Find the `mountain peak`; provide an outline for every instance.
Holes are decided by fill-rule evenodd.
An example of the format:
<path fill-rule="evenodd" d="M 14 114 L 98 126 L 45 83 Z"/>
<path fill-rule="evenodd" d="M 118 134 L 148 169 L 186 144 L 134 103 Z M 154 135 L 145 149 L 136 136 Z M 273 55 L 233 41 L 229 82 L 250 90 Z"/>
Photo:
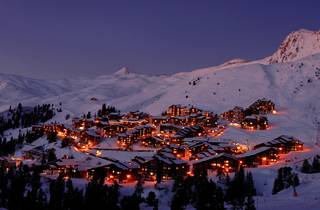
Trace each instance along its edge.
<path fill-rule="evenodd" d="M 226 66 L 230 65 L 239 64 L 247 63 L 249 61 L 243 60 L 245 59 L 236 58 L 231 60 L 230 60 L 220 65 L 221 66 Z"/>
<path fill-rule="evenodd" d="M 304 29 L 300 29 L 300 30 L 292 32 L 287 36 L 281 44 L 278 49 L 272 56 L 268 58 L 268 63 L 283 63 L 296 60 L 316 53 L 320 53 L 320 31 L 312 31 Z"/>
<path fill-rule="evenodd" d="M 122 67 L 122 68 L 115 72 L 114 75 L 128 75 L 130 73 L 128 69 L 128 67 Z"/>

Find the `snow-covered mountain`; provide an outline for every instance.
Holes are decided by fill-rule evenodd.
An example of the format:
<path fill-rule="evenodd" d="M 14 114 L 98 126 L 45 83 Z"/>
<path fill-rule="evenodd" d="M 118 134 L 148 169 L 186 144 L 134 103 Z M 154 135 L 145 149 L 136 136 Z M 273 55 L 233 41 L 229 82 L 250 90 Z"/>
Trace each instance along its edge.
<path fill-rule="evenodd" d="M 266 60 L 270 63 L 282 63 L 296 60 L 307 56 L 313 54 L 320 53 L 320 31 L 311 31 L 303 29 L 301 29 L 301 30 L 290 33 L 285 39 L 280 46 L 276 52 L 270 57 Z"/>
<path fill-rule="evenodd" d="M 168 76 L 151 76 L 133 73 L 126 68 L 121 69 L 114 74 L 100 76 L 94 79 L 74 79 L 51 81 L 39 80 L 10 75 L 0 75 L 0 109 L 4 109 L 21 101 L 28 106 L 39 103 L 57 103 L 62 102 L 65 111 L 75 116 L 90 111 L 94 112 L 104 103 L 114 105 L 120 109 L 125 111 L 138 109 L 156 114 L 160 113 L 168 106 L 172 104 L 190 104 L 219 113 L 237 106 L 247 106 L 257 99 L 265 97 L 273 100 L 286 116 L 284 123 L 287 129 L 295 130 L 299 126 L 311 132 L 302 135 L 310 135 L 304 138 L 315 138 L 315 127 L 314 122 L 320 118 L 320 97 L 318 93 L 320 89 L 320 53 L 320 47 L 319 32 L 300 30 L 289 35 L 273 55 L 261 60 L 249 62 L 239 59 L 232 60 L 219 66 L 195 70 L 191 72 L 183 72 Z"/>

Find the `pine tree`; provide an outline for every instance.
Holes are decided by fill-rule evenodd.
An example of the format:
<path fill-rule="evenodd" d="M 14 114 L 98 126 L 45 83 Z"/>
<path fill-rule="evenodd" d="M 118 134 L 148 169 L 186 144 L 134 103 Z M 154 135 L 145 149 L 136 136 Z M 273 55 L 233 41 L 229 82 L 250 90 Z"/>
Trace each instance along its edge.
<path fill-rule="evenodd" d="M 248 172 L 246 176 L 245 187 L 246 191 L 246 195 L 255 196 L 256 194 L 256 190 L 254 184 L 253 177 L 251 172 Z"/>
<path fill-rule="evenodd" d="M 319 158 L 320 157 L 316 156 L 313 158 L 312 167 L 312 171 L 315 172 L 319 172 L 320 170 L 320 163 Z"/>
<path fill-rule="evenodd" d="M 156 192 L 150 191 L 146 199 L 146 203 L 150 206 L 154 207 L 158 206 L 158 200 L 155 193 Z"/>
<path fill-rule="evenodd" d="M 182 176 L 181 175 L 177 175 L 174 180 L 174 183 L 172 188 L 172 192 L 176 192 L 176 190 L 182 186 L 183 182 L 184 181 Z"/>
<path fill-rule="evenodd" d="M 135 187 L 134 195 L 136 196 L 139 201 L 140 202 L 142 202 L 143 201 L 142 194 L 144 190 L 143 187 L 142 180 L 140 179 L 139 178 Z"/>
<path fill-rule="evenodd" d="M 101 113 L 102 117 L 104 115 L 107 115 L 107 111 L 106 104 L 104 104 L 102 106 Z"/>
<path fill-rule="evenodd" d="M 283 180 L 278 178 L 277 177 L 274 181 L 272 192 L 272 194 L 276 194 L 282 190 L 284 189 L 284 187 Z"/>
<path fill-rule="evenodd" d="M 91 112 L 88 112 L 86 116 L 87 119 L 91 119 Z"/>
<path fill-rule="evenodd" d="M 57 159 L 54 149 L 50 149 L 48 152 L 48 161 L 49 163 L 53 161 L 56 161 Z"/>
<path fill-rule="evenodd" d="M 140 210 L 140 202 L 138 197 L 134 194 L 131 196 L 124 196 L 122 200 L 121 201 L 121 206 L 122 210 Z"/>
<path fill-rule="evenodd" d="M 171 210 L 184 210 L 187 205 L 188 205 L 188 201 L 187 197 L 188 197 L 185 190 L 183 188 L 179 188 L 173 196 L 173 197 L 171 201 Z"/>
<path fill-rule="evenodd" d="M 301 171 L 304 173 L 310 173 L 312 168 L 312 167 L 307 159 L 305 159 L 302 166 Z"/>
<path fill-rule="evenodd" d="M 244 210 L 256 210 L 255 204 L 253 199 L 252 196 L 248 196 L 245 203 Z"/>
<path fill-rule="evenodd" d="M 47 136 L 47 138 L 49 143 L 53 143 L 57 141 L 57 133 L 54 131 L 50 132 Z"/>

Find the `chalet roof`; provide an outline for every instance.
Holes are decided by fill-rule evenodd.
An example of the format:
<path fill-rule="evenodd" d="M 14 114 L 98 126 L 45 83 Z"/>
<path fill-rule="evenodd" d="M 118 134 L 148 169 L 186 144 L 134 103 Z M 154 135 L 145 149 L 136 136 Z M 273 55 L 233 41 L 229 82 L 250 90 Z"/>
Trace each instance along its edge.
<path fill-rule="evenodd" d="M 271 147 L 260 147 L 260 148 L 252 150 L 242 154 L 238 155 L 237 154 L 237 158 L 243 158 L 259 155 L 261 153 L 263 153 L 269 150 L 273 150 L 275 151 L 277 150 Z"/>
<path fill-rule="evenodd" d="M 200 142 L 185 142 L 184 144 L 190 148 L 192 148 L 204 145 L 208 145 L 207 142 L 203 141 L 198 141 Z"/>
<path fill-rule="evenodd" d="M 151 118 L 153 119 L 166 120 L 169 118 L 166 116 L 152 116 Z"/>
<path fill-rule="evenodd" d="M 147 125 L 141 125 L 134 128 L 136 129 L 140 129 L 149 128 L 153 128 L 153 126 L 149 124 L 145 124 Z"/>
<path fill-rule="evenodd" d="M 60 160 L 56 161 L 56 165 L 61 166 L 72 166 L 74 167 L 79 165 L 80 161 L 76 159 L 58 159 Z"/>
<path fill-rule="evenodd" d="M 221 154 L 213 155 L 197 160 L 191 161 L 191 163 L 195 165 L 201 163 L 212 160 L 217 159 L 223 157 L 230 159 L 236 160 L 238 159 L 234 156 L 229 154 L 223 153 L 219 153 Z"/>
<path fill-rule="evenodd" d="M 122 170 L 136 169 L 139 168 L 139 164 L 135 162 L 125 162 L 117 161 L 112 163 L 109 165 L 113 165 L 118 168 Z"/>
<path fill-rule="evenodd" d="M 271 146 L 279 144 L 286 144 L 291 142 L 295 142 L 302 143 L 301 141 L 296 138 L 292 136 L 284 135 L 282 135 L 270 141 L 265 143 L 266 146 Z"/>
<path fill-rule="evenodd" d="M 134 161 L 139 164 L 140 164 L 140 165 L 148 162 L 154 159 L 153 157 L 147 157 L 137 156 L 132 160 Z"/>
<path fill-rule="evenodd" d="M 165 156 L 162 156 L 158 154 L 153 157 L 162 162 L 163 162 L 168 165 L 178 165 L 187 164 L 187 162 L 183 160 L 176 158 L 169 158 Z"/>
<path fill-rule="evenodd" d="M 86 133 L 90 136 L 96 137 L 98 138 L 101 136 L 97 134 L 95 129 L 94 128 L 90 128 L 86 130 Z"/>

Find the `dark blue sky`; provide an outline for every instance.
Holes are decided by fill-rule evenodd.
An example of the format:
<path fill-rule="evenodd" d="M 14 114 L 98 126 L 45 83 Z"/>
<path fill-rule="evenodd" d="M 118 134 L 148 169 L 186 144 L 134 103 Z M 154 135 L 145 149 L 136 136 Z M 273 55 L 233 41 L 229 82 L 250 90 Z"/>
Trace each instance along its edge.
<path fill-rule="evenodd" d="M 42 78 L 46 77 L 53 78 L 76 76 L 93 76 L 112 73 L 122 66 L 127 66 L 134 72 L 153 74 L 173 73 L 181 71 L 188 71 L 198 68 L 216 65 L 233 58 L 240 58 L 252 60 L 270 55 L 274 51 L 289 32 L 302 28 L 316 30 L 320 28 L 320 0 L 314 0 L 220 0 L 198 0 L 157 0 L 100 1 L 96 0 L 57 0 L 53 1 L 39 0 L 5 0 L 0 2 L 0 72 L 26 75 Z"/>

